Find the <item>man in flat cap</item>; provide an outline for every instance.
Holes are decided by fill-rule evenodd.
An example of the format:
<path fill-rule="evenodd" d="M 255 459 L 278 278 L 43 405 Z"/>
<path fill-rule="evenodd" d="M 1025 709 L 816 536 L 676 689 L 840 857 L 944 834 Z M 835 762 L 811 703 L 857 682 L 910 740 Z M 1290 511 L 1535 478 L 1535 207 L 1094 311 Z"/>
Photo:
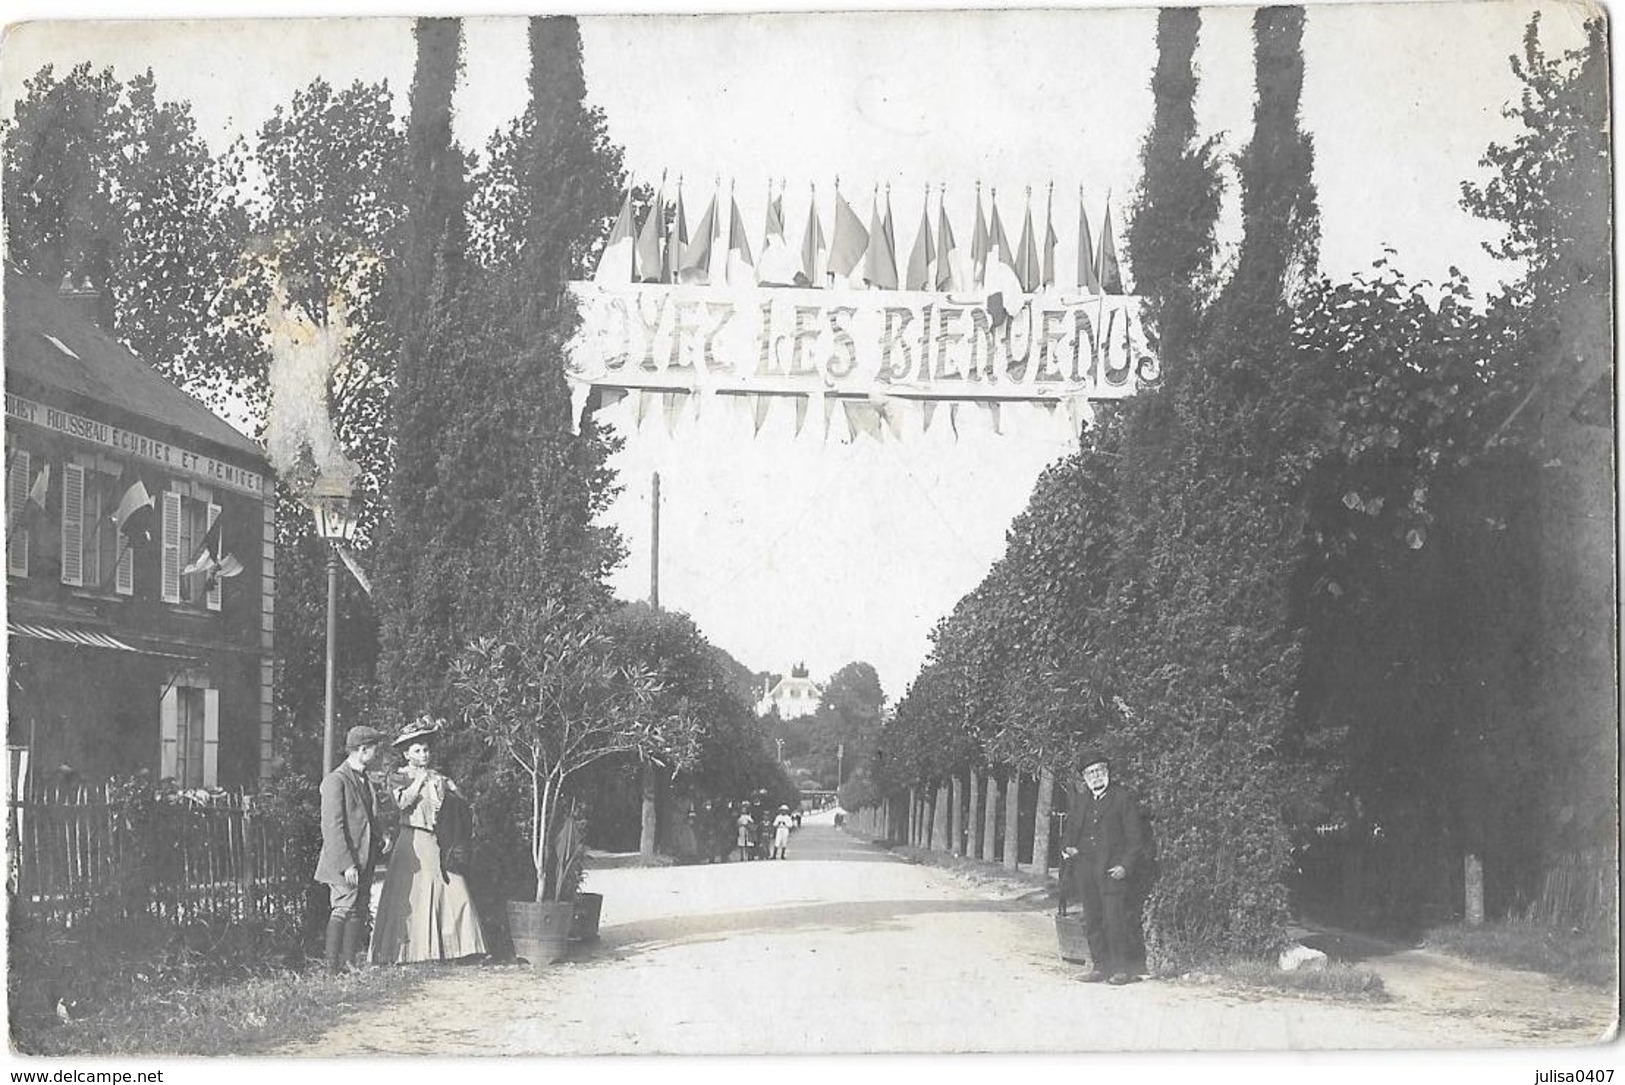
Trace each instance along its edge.
<path fill-rule="evenodd" d="M 353 965 L 358 951 L 365 949 L 374 869 L 386 843 L 378 817 L 378 801 L 366 770 L 375 762 L 384 745 L 385 735 L 369 726 L 353 726 L 346 734 L 347 757 L 324 778 L 320 786 L 320 812 L 322 847 L 314 879 L 329 885 L 331 908 L 326 935 L 325 955 L 328 971 L 337 972 Z"/>
<path fill-rule="evenodd" d="M 1145 859 L 1144 828 L 1134 798 L 1120 786 L 1113 786 L 1108 759 L 1092 752 L 1084 757 L 1083 778 L 1085 786 L 1079 792 L 1076 811 L 1067 818 L 1062 854 L 1076 863 L 1076 887 L 1080 892 L 1093 970 L 1082 978 L 1086 982 L 1108 981 L 1115 986 L 1132 982 L 1137 977 L 1130 971 L 1132 950 L 1129 926 L 1130 879 Z"/>

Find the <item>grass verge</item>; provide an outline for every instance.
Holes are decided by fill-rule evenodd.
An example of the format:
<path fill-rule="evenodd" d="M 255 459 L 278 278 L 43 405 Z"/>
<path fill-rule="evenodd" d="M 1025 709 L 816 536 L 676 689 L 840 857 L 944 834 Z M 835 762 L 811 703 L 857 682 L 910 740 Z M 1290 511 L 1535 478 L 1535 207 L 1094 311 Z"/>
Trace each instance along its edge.
<path fill-rule="evenodd" d="M 1594 986 L 1613 987 L 1618 981 L 1618 945 L 1616 932 L 1610 929 L 1590 931 L 1564 930 L 1510 919 L 1471 927 L 1459 923 L 1433 927 L 1424 933 L 1425 948 L 1476 961 L 1494 963 L 1547 974 Z"/>
<path fill-rule="evenodd" d="M 161 991 L 141 990 L 94 1008 L 82 1018 L 65 1022 L 36 1016 L 13 1021 L 12 1047 L 18 1054 L 52 1056 L 85 1055 L 142 1055 L 175 1056 L 252 1055 L 283 1043 L 316 1037 L 350 1014 L 394 1001 L 437 972 L 434 966 L 374 967 L 350 974 L 332 975 L 317 967 L 306 971 L 284 970 L 203 985 Z"/>
<path fill-rule="evenodd" d="M 1334 1000 L 1372 1003 L 1389 1001 L 1390 997 L 1380 976 L 1371 970 L 1343 962 L 1327 961 L 1322 969 L 1282 971 L 1273 960 L 1237 959 L 1222 963 L 1203 976 L 1208 981 L 1235 988 L 1290 993 Z"/>

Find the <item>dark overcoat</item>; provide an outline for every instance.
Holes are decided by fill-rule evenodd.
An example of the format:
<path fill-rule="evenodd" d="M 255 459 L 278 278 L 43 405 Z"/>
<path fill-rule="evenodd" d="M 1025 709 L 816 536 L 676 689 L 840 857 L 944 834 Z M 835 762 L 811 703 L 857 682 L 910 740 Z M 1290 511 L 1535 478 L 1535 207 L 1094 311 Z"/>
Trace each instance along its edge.
<path fill-rule="evenodd" d="M 1086 787 L 1080 790 L 1075 810 L 1068 813 L 1062 844 L 1079 849 L 1075 860 L 1081 876 L 1085 871 L 1093 873 L 1106 892 L 1126 892 L 1145 861 L 1145 830 L 1135 799 L 1121 786 L 1111 785 L 1097 798 Z M 1126 878 L 1112 881 L 1106 873 L 1112 866 L 1125 867 Z"/>

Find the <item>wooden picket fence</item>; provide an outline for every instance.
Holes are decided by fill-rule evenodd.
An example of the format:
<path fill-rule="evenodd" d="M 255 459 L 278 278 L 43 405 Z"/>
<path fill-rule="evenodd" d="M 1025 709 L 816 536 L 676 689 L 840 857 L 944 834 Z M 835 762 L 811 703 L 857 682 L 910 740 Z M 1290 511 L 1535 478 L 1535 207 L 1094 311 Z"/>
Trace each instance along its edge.
<path fill-rule="evenodd" d="M 306 834 L 256 812 L 252 796 L 237 794 L 145 796 L 136 802 L 107 788 L 79 788 L 62 793 L 47 792 L 12 800 L 9 812 L 9 886 L 14 909 L 55 927 L 72 928 L 93 918 L 115 921 L 144 917 L 175 925 L 233 923 L 260 925 L 285 920 L 297 923 L 303 914 L 313 863 Z"/>

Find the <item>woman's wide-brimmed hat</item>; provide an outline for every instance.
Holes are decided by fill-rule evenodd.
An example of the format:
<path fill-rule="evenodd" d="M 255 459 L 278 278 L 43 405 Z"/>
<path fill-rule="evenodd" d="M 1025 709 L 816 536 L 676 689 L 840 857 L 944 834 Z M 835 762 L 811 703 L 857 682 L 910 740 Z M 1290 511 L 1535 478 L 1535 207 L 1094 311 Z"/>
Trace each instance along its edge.
<path fill-rule="evenodd" d="M 780 805 L 778 809 L 781 812 L 788 812 L 789 810 L 788 805 Z"/>
<path fill-rule="evenodd" d="M 442 722 L 424 714 L 410 724 L 390 743 L 394 749 L 402 749 L 416 742 L 431 742 L 441 734 Z"/>

